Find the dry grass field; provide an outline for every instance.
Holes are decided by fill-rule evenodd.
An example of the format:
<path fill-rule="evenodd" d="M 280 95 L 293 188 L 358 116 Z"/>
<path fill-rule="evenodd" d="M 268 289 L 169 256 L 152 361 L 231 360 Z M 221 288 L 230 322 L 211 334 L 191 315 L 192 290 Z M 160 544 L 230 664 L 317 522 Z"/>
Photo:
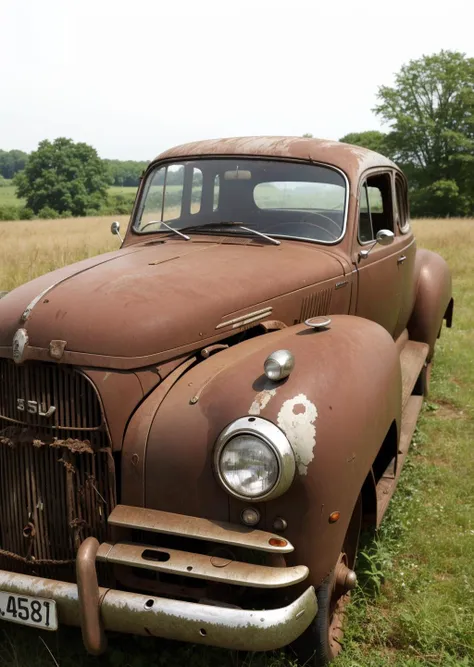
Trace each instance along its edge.
<path fill-rule="evenodd" d="M 409 458 L 387 516 L 377 537 L 363 543 L 358 562 L 359 586 L 351 605 L 343 652 L 334 667 L 474 667 L 474 267 L 474 220 L 419 220 L 413 223 L 419 245 L 435 250 L 445 257 L 452 269 L 455 304 L 453 330 L 443 332 L 437 348 L 431 395 L 422 413 Z M 245 655 L 149 639 L 111 636 L 109 652 L 100 659 L 85 656 L 78 630 L 63 628 L 59 632 L 40 635 L 37 631 L 3 623 L 0 627 L 0 667 L 99 667 L 145 667 L 149 665 L 179 667 L 296 667 L 293 657 L 288 654 Z M 113 218 L 91 218 L 55 221 L 0 222 L 0 290 L 9 290 L 21 283 L 52 269 L 119 246 L 119 240 L 108 231 Z"/>

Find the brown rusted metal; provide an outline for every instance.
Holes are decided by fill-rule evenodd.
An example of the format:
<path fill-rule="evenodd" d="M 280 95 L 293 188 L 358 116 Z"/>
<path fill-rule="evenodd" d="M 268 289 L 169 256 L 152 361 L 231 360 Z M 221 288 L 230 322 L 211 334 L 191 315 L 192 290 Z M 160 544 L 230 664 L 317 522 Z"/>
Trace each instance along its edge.
<path fill-rule="evenodd" d="M 32 437 L 32 426 L 19 433 L 11 427 L 3 430 L 11 435 L 0 442 L 0 467 L 2 479 L 0 498 L 0 533 L 1 539 L 0 562 L 15 571 L 54 573 L 57 567 L 57 575 L 71 577 L 70 569 L 63 566 L 72 565 L 81 541 L 88 535 L 95 535 L 103 540 L 107 534 L 106 517 L 115 505 L 115 475 L 113 461 L 108 446 L 94 451 L 89 441 L 80 441 L 71 438 L 66 440 L 52 440 L 49 444 Z M 47 438 L 46 428 L 42 430 L 42 437 Z"/>
<path fill-rule="evenodd" d="M 99 589 L 92 572 L 97 542 L 131 542 L 108 552 L 122 564 L 101 563 L 97 571 L 117 572 L 123 587 L 196 600 L 196 590 L 207 599 L 230 600 L 222 590 L 233 577 L 209 575 L 217 544 L 228 544 L 228 572 L 243 565 L 235 581 L 244 582 L 258 555 L 268 560 L 261 567 L 287 569 L 279 581 L 306 566 L 310 585 L 319 586 L 336 565 L 356 501 L 363 495 L 365 525 L 380 519 L 393 492 L 421 404 L 423 362 L 429 365 L 443 319 L 451 325 L 453 312 L 451 280 L 445 261 L 433 253 L 418 249 L 409 226 L 406 179 L 391 161 L 363 148 L 322 140 L 293 137 L 249 137 L 192 143 L 169 150 L 151 163 L 148 171 L 178 161 L 193 170 L 193 159 L 231 157 L 272 160 L 306 170 L 322 164 L 341 171 L 347 184 L 347 223 L 341 238 L 332 245 L 284 237 L 278 247 L 257 236 L 238 238 L 222 230 L 190 235 L 189 243 L 170 233 L 137 234 L 131 224 L 121 249 L 59 270 L 11 291 L 0 302 L 0 566 L 23 575 L 0 576 L 0 590 L 34 590 L 57 598 L 61 622 L 79 624 L 77 594 L 72 584 L 32 580 L 31 573 L 73 580 L 75 555 L 84 553 L 82 586 L 88 587 L 97 626 L 97 589 L 102 597 L 100 616 L 106 628 L 243 648 L 277 645 L 272 630 L 257 640 L 251 636 L 260 627 L 253 616 L 239 616 L 249 627 L 238 639 L 221 618 L 211 632 L 209 606 L 193 611 L 178 600 L 159 601 L 132 593 Z M 243 510 L 254 504 L 226 493 L 215 477 L 213 451 L 221 431 L 241 417 L 268 420 L 278 427 L 295 453 L 296 474 L 290 487 L 282 496 L 259 504 L 259 531 L 239 525 Z M 374 244 L 363 236 L 362 191 L 369 185 L 381 188 L 383 214 L 375 209 L 369 223 L 373 232 L 386 228 L 394 234 L 390 245 Z M 296 362 L 290 377 L 272 383 L 262 369 L 270 353 L 288 349 Z M 174 566 L 155 565 L 154 581 L 136 574 L 144 564 L 140 549 L 150 541 L 150 550 L 167 549 Z M 318 334 L 301 323 L 309 318 L 330 315 L 331 325 Z M 221 215 L 212 207 L 213 193 L 206 185 L 204 197 L 210 205 L 210 222 Z M 204 579 L 193 581 L 184 567 L 196 567 Z M 269 532 L 284 517 L 284 538 Z M 242 599 L 254 607 L 250 584 L 242 591 Z M 283 615 L 294 635 L 296 621 L 286 610 Z M 253 197 L 242 179 L 242 202 Z M 115 464 L 119 464 L 121 488 L 116 489 Z M 87 640 L 94 650 L 101 646 L 98 636 Z M 185 183 L 188 213 L 192 185 Z M 135 212 L 144 191 L 147 174 L 140 187 Z M 187 619 L 178 632 L 176 613 Z M 327 520 L 337 509 L 338 521 Z"/>
<path fill-rule="evenodd" d="M 83 541 L 77 553 L 76 566 L 78 597 L 83 641 L 87 651 L 93 655 L 99 655 L 105 652 L 107 643 L 100 611 L 101 600 L 106 593 L 100 591 L 97 578 L 96 567 L 96 559 L 99 543 L 94 537 L 90 537 Z"/>

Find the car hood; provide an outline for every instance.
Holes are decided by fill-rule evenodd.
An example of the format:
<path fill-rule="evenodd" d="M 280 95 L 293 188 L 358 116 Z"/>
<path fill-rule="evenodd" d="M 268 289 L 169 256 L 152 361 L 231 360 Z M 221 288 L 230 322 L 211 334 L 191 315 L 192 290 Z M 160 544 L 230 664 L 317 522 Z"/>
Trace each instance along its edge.
<path fill-rule="evenodd" d="M 246 239 L 239 242 L 219 242 L 203 239 L 186 242 L 178 239 L 129 246 L 117 251 L 86 260 L 50 273 L 17 288 L 0 300 L 0 356 L 12 356 L 13 339 L 18 329 L 24 329 L 27 339 L 25 357 L 112 368 L 135 368 L 166 360 L 248 327 L 248 319 L 283 319 L 282 295 L 344 274 L 341 262 L 327 251 L 307 244 L 289 241 L 277 246 Z"/>

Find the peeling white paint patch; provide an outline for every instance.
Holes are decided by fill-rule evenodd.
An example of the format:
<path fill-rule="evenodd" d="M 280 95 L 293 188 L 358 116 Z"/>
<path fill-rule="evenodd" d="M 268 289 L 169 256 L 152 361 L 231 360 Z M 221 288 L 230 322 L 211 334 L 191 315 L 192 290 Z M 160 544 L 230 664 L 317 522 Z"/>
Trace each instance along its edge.
<path fill-rule="evenodd" d="M 272 397 L 276 396 L 276 389 L 272 389 L 270 390 L 263 390 L 256 395 L 249 409 L 249 414 L 258 416 L 263 409 L 267 406 Z"/>
<path fill-rule="evenodd" d="M 297 468 L 300 475 L 306 475 L 308 466 L 314 457 L 314 448 L 316 444 L 316 429 L 315 422 L 318 416 L 317 407 L 303 394 L 299 394 L 293 398 L 289 399 L 284 402 L 278 415 L 278 426 L 283 430 L 291 444 L 295 453 Z"/>

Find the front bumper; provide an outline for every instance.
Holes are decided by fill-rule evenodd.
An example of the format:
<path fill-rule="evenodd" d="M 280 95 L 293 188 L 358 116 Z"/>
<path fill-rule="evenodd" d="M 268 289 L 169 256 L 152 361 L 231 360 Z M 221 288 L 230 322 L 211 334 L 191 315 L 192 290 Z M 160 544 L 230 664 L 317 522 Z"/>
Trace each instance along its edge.
<path fill-rule="evenodd" d="M 105 630 L 164 638 L 240 650 L 262 651 L 280 648 L 292 642 L 304 632 L 317 613 L 316 595 L 312 586 L 286 607 L 267 610 L 250 610 L 190 602 L 99 587 L 96 570 L 96 560 L 178 574 L 231 584 L 262 588 L 282 588 L 302 581 L 309 573 L 304 566 L 289 568 L 262 566 L 232 561 L 225 565 L 217 558 L 166 549 L 170 557 L 168 561 L 147 560 L 141 555 L 158 548 L 126 543 L 100 544 L 91 536 L 82 543 L 76 558 L 77 584 L 63 582 L 0 570 L 0 590 L 20 594 L 54 599 L 57 604 L 59 623 L 81 627 L 84 643 L 90 653 L 97 655 L 106 650 Z M 150 510 L 119 506 L 110 514 L 109 521 L 112 525 L 190 537 L 225 544 L 248 547 L 271 553 L 287 553 L 294 549 L 288 542 L 272 534 L 239 526 Z M 280 541 L 279 547 L 272 544 L 275 539 Z"/>

